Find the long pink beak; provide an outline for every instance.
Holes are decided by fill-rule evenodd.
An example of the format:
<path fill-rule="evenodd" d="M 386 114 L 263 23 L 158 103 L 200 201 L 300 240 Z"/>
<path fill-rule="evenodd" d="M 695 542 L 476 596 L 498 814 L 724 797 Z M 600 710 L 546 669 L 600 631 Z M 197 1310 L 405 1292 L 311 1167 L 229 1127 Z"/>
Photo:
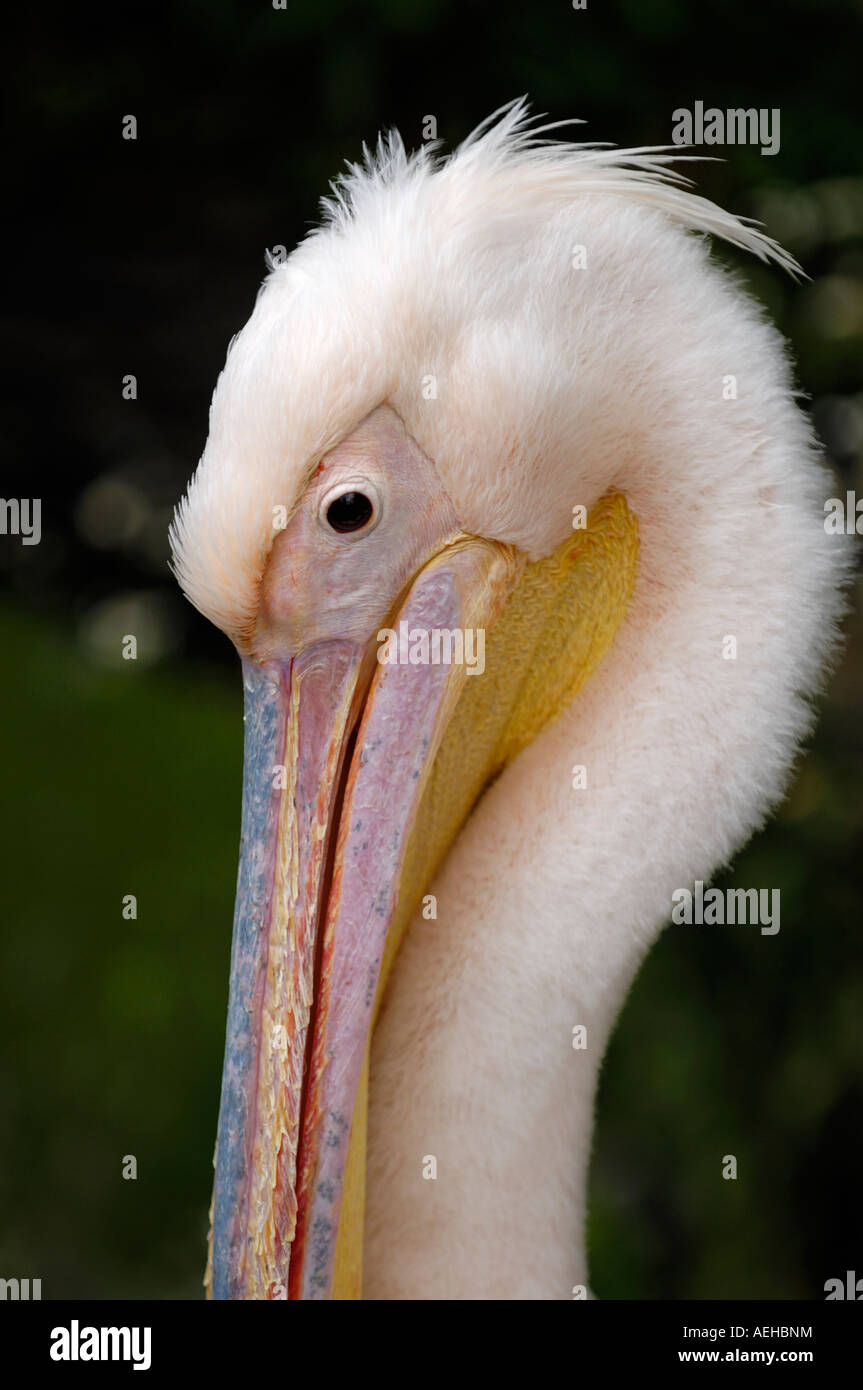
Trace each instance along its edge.
<path fill-rule="evenodd" d="M 230 996 L 218 1135 L 211 1243 L 211 1290 L 215 1299 L 331 1298 L 343 1180 L 357 1089 L 388 931 L 397 902 L 402 864 L 422 790 L 468 670 L 448 664 L 377 664 L 373 639 L 365 651 L 343 640 L 319 644 L 284 662 L 244 663 L 246 733 L 241 853 L 235 914 Z M 414 631 L 452 630 L 482 626 L 496 617 L 511 577 L 500 547 L 473 539 L 450 547 L 421 570 L 396 619 Z"/>

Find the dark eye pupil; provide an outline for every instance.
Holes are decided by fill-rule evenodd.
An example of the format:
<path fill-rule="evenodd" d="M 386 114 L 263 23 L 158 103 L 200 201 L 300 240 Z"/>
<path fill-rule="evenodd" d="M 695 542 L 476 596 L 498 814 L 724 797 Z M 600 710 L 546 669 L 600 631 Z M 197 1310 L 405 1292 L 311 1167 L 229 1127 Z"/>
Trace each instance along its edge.
<path fill-rule="evenodd" d="M 349 491 L 341 495 L 331 503 L 327 511 L 327 521 L 336 532 L 343 533 L 354 531 L 363 527 L 371 517 L 373 509 L 370 500 L 362 493 Z"/>

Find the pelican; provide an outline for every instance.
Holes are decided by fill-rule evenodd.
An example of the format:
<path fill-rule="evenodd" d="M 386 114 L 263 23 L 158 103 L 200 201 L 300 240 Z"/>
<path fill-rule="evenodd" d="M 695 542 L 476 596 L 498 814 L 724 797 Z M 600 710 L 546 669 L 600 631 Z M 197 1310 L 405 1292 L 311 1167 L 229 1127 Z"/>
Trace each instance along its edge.
<path fill-rule="evenodd" d="M 827 480 L 808 421 L 797 405 L 783 341 L 733 276 L 710 258 L 714 236 L 794 273 L 795 261 L 762 231 L 697 195 L 659 146 L 626 150 L 560 141 L 517 100 L 492 115 L 447 159 L 429 145 L 410 156 L 394 132 L 333 185 L 321 225 L 269 273 L 215 387 L 206 448 L 171 527 L 173 567 L 187 598 L 234 642 L 243 663 L 245 751 L 241 844 L 206 1288 L 214 1299 L 573 1299 L 589 1290 L 584 1243 L 585 1199 L 597 1074 L 609 1035 L 637 969 L 671 913 L 673 895 L 725 866 L 780 800 L 834 647 L 844 562 L 822 522 Z"/>

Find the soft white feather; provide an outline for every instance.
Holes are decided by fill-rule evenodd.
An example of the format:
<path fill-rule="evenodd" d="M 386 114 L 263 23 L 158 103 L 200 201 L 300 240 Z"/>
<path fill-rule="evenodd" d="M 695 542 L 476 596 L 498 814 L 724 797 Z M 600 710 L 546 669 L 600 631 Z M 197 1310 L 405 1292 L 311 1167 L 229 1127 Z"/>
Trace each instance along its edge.
<path fill-rule="evenodd" d="M 635 280 L 643 271 L 639 245 L 656 245 L 660 257 L 674 258 L 688 230 L 710 232 L 793 269 L 794 262 L 764 235 L 684 188 L 662 152 L 547 143 L 529 126 L 526 103 L 505 107 L 443 162 L 428 147 L 409 157 L 396 133 L 381 141 L 363 168 L 353 166 L 325 203 L 326 221 L 267 277 L 250 320 L 233 341 L 213 398 L 207 447 L 171 530 L 175 570 L 191 602 L 233 637 L 243 632 L 253 617 L 258 583 L 274 538 L 273 507 L 292 508 L 321 457 L 384 400 L 394 405 L 435 463 L 466 524 L 523 546 L 535 557 L 560 538 L 560 525 L 550 524 L 549 505 L 560 507 L 570 451 L 593 403 L 589 365 L 611 331 L 603 296 L 638 292 Z M 571 245 L 589 243 L 590 273 L 571 271 Z M 621 303 L 617 327 L 628 332 L 635 306 Z M 425 399 L 422 381 L 435 377 L 438 398 Z M 532 524 L 517 515 L 530 488 Z M 632 250 L 630 273 L 618 275 L 618 262 Z"/>

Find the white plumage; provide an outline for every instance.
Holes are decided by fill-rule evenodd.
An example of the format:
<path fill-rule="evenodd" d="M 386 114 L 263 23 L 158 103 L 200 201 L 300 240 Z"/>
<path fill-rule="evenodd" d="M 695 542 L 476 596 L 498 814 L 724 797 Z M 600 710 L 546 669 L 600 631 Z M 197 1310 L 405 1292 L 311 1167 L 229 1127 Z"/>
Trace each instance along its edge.
<path fill-rule="evenodd" d="M 584 1200 L 596 1078 L 606 1039 L 641 960 L 669 915 L 673 890 L 710 877 L 745 842 L 780 798 L 835 636 L 845 550 L 821 523 L 830 486 L 794 392 L 782 340 L 731 275 L 711 261 L 707 232 L 793 271 L 795 263 L 766 236 L 685 189 L 662 152 L 540 142 L 520 101 L 504 109 L 443 163 L 428 149 L 409 159 L 395 134 L 338 185 L 324 225 L 268 276 L 250 320 L 232 345 L 213 399 L 209 443 L 172 530 L 176 570 L 188 597 L 244 649 L 273 536 L 272 507 L 294 508 L 321 458 L 383 402 L 391 406 L 431 460 L 463 531 L 512 544 L 532 559 L 547 555 L 569 534 L 573 509 L 616 487 L 638 518 L 640 545 L 637 589 L 609 654 L 570 708 L 505 770 L 480 802 L 430 890 L 439 902 L 434 929 L 417 917 L 399 953 L 373 1043 L 365 1278 L 366 1298 L 566 1298 L 587 1279 L 583 1249 Z M 420 1180 L 416 1155 L 436 1155 L 439 1180 Z M 572 1052 L 572 1026 L 588 1025 L 588 1053 Z M 588 767 L 588 789 L 572 791 L 572 765 Z M 722 657 L 727 636 L 737 638 L 736 660 Z"/>

